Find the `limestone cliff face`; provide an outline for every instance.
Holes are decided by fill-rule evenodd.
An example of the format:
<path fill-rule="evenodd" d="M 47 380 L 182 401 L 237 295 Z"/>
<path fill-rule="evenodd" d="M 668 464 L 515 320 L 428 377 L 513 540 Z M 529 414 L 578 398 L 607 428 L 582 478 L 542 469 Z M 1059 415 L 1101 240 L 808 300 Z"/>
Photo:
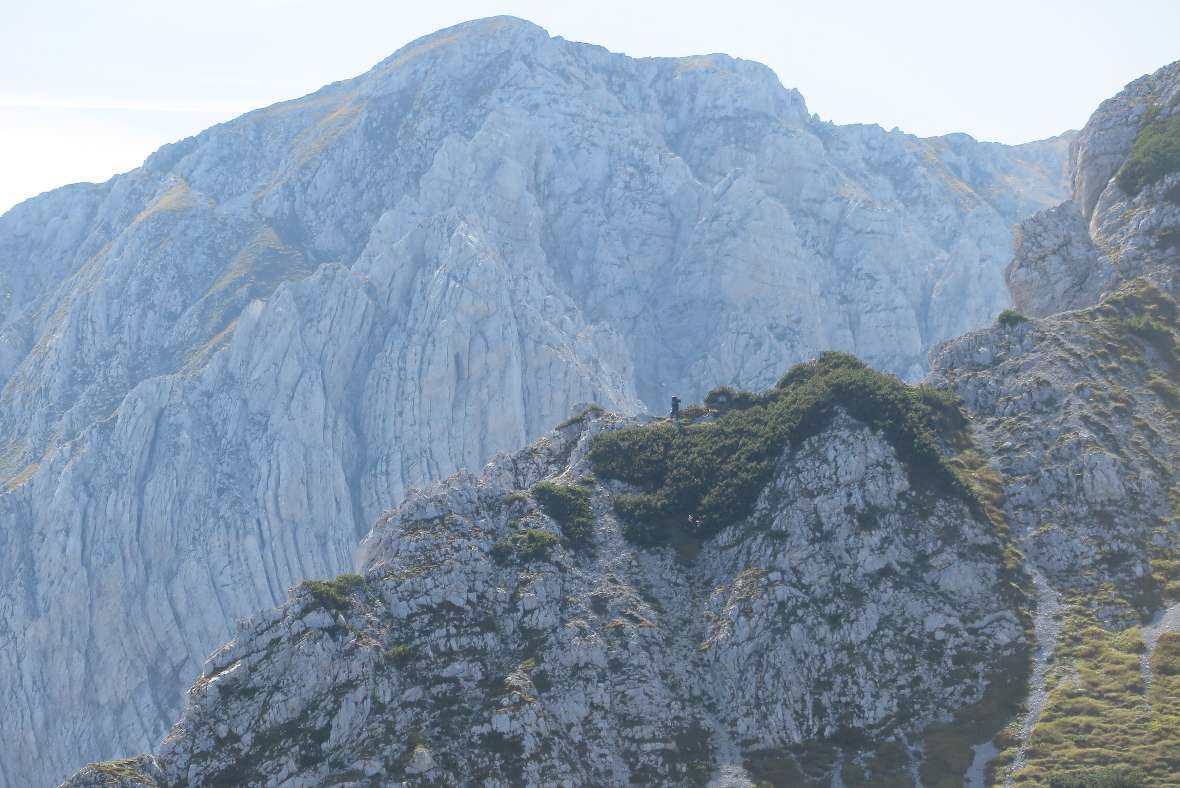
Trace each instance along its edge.
<path fill-rule="evenodd" d="M 1180 435 L 1180 291 L 1174 273 L 1160 271 L 1121 284 L 1095 305 L 970 333 L 935 352 L 928 382 L 958 391 L 972 417 L 973 437 L 995 471 L 1004 494 L 998 497 L 1029 575 L 1035 578 L 1037 651 L 1024 715 L 1015 716 L 992 750 L 976 751 L 980 774 L 993 767 L 997 787 L 1054 785 L 1051 774 L 1103 769 L 1120 770 L 1125 785 L 1168 786 L 1175 783 L 1174 754 L 1180 746 L 1180 729 L 1168 719 L 1180 692 L 1170 665 L 1180 651 Z M 1141 710 L 1121 741 L 1108 723 L 1119 709 Z M 1107 691 L 1113 674 L 1121 675 L 1118 693 Z"/>
<path fill-rule="evenodd" d="M 1136 279 L 1107 296 L 1100 304 L 1047 318 L 974 332 L 947 344 L 934 355 L 931 381 L 955 388 L 974 417 L 975 435 L 1005 479 L 1008 513 L 1015 539 L 1030 561 L 1059 590 L 1080 590 L 1095 598 L 1104 583 L 1113 587 L 1101 617 L 1110 623 L 1130 623 L 1161 608 L 1173 561 L 1180 555 L 1180 398 L 1180 344 L 1176 282 Z M 1140 324 L 1145 315 L 1157 323 Z"/>
<path fill-rule="evenodd" d="M 1159 609 L 1170 566 L 1180 548 L 1180 487 L 1175 473 L 1180 464 L 1176 381 L 1180 375 L 1176 276 L 1180 266 L 1180 158 L 1166 151 L 1180 149 L 1180 62 L 1137 80 L 1098 108 L 1071 147 L 1073 198 L 1024 222 L 1018 227 L 1015 257 L 1007 273 L 1017 309 L 1040 320 L 1019 318 L 948 342 L 932 354 L 931 382 L 955 388 L 976 417 L 976 433 L 1007 481 L 1009 513 L 1016 538 L 1033 563 L 1059 590 L 1082 589 L 1093 595 L 1106 583 L 1109 601 L 1098 617 L 1113 625 Z"/>
<path fill-rule="evenodd" d="M 1024 648 L 1024 630 L 1006 585 L 1002 543 L 992 524 L 954 496 L 918 496 L 896 451 L 880 434 L 839 411 L 826 429 L 780 456 L 751 516 L 727 528 L 691 555 L 669 548 L 639 548 L 625 540 L 611 503 L 630 486 L 604 479 L 588 480 L 587 447 L 595 434 L 621 426 L 616 416 L 602 416 L 552 432 L 528 449 L 495 459 L 479 476 L 462 473 L 411 498 L 380 521 L 361 547 L 361 575 L 295 589 L 285 605 L 242 622 L 234 640 L 210 657 L 175 728 L 154 757 L 91 766 L 70 780 L 74 787 L 122 776 L 129 785 L 447 785 L 460 784 L 517 785 L 750 785 L 759 778 L 782 784 L 830 784 L 837 773 L 848 785 L 905 784 L 924 765 L 921 744 L 927 726 L 980 699 L 988 679 Z M 534 492 L 541 481 L 591 486 L 592 531 L 587 541 L 572 545 Z M 527 533 L 552 540 L 534 552 L 497 553 L 505 541 Z"/>
<path fill-rule="evenodd" d="M 357 538 L 408 489 L 532 440 L 586 400 L 628 413 L 661 408 L 672 392 L 692 400 L 719 382 L 761 387 L 787 363 L 828 347 L 846 348 L 911 378 L 922 374 L 929 346 L 989 320 L 1007 302 L 1000 279 L 1015 221 L 1064 197 L 1064 139 L 1011 148 L 954 136 L 927 141 L 873 127 L 836 127 L 809 116 L 802 99 L 759 65 L 722 56 L 637 60 L 555 38 L 519 20 L 494 19 L 456 27 L 413 43 L 362 76 L 242 117 L 157 151 L 141 168 L 103 184 L 71 186 L 29 201 L 0 217 L 0 577 L 0 785 L 45 784 L 88 760 L 149 748 L 168 729 L 189 676 L 239 617 L 277 602 L 298 580 L 346 570 Z"/>
<path fill-rule="evenodd" d="M 1068 309 L 1092 305 L 1121 283 L 1143 274 L 1180 265 L 1180 164 L 1163 165 L 1164 156 L 1151 156 L 1135 162 L 1135 149 L 1146 150 L 1145 138 L 1170 139 L 1173 147 L 1180 136 L 1180 61 L 1131 83 L 1123 92 L 1102 104 L 1073 142 L 1069 153 L 1073 199 L 1024 221 L 1017 231 L 1016 255 L 1007 272 L 1007 280 L 1017 309 L 1031 316 L 1045 316 Z M 1134 177 L 1129 171 L 1145 162 L 1152 177 Z"/>

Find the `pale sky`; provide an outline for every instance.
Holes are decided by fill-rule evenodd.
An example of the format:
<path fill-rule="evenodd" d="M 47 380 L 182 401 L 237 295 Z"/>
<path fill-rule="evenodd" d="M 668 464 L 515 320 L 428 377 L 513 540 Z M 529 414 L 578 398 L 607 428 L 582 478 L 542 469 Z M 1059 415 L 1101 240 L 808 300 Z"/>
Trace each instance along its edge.
<path fill-rule="evenodd" d="M 504 13 L 526 18 L 567 39 L 593 42 L 634 56 L 724 53 L 769 64 L 786 86 L 800 89 L 812 111 L 836 123 L 873 122 L 926 136 L 961 130 L 981 139 L 1017 143 L 1080 127 L 1097 104 L 1131 80 L 1180 58 L 1180 0 L 811 0 L 807 2 L 580 0 L 379 2 L 367 0 L 0 0 L 0 211 L 42 191 L 76 181 L 100 181 L 139 165 L 154 149 L 259 106 L 303 95 L 326 83 L 355 76 L 415 38 L 461 21 Z"/>

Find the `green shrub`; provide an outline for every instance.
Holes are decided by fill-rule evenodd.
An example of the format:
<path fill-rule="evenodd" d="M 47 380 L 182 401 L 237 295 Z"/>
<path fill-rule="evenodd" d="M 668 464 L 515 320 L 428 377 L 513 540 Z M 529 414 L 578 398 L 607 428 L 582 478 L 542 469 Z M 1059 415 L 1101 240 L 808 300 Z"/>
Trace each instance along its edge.
<path fill-rule="evenodd" d="M 708 538 L 727 525 L 750 515 L 759 494 L 771 480 L 776 460 L 788 445 L 795 445 L 825 429 L 839 406 L 857 419 L 882 432 L 907 467 L 915 488 L 946 490 L 974 503 L 974 495 L 941 456 L 937 433 L 950 416 L 942 411 L 959 408 L 953 395 L 934 394 L 932 389 L 905 386 L 899 379 L 873 371 L 848 353 L 823 353 L 817 360 L 793 367 L 775 388 L 756 398 L 756 405 L 720 414 L 715 420 L 681 427 L 665 422 L 629 427 L 595 436 L 589 456 L 598 475 L 628 482 L 641 488 L 641 493 L 616 496 L 615 510 L 624 522 L 626 537 L 641 545 L 665 544 L 679 536 Z"/>
<path fill-rule="evenodd" d="M 413 649 L 411 645 L 407 643 L 400 643 L 392 646 L 383 652 L 386 659 L 398 666 L 403 666 L 409 663 L 413 656 Z"/>
<path fill-rule="evenodd" d="M 529 528 L 508 535 L 497 540 L 493 545 L 491 553 L 493 558 L 497 563 L 506 564 L 517 562 L 527 562 L 547 558 L 552 547 L 558 543 L 558 537 L 550 531 L 536 528 Z"/>
<path fill-rule="evenodd" d="M 749 392 L 737 390 L 728 386 L 723 386 L 714 389 L 705 396 L 703 404 L 708 408 L 719 411 L 725 411 L 735 409 L 745 409 L 758 404 L 758 396 Z"/>
<path fill-rule="evenodd" d="M 1027 322 L 1027 318 L 1012 308 L 1007 308 L 999 313 L 996 320 L 997 324 L 1003 327 L 1010 328 L 1018 325 Z"/>
<path fill-rule="evenodd" d="M 505 495 L 501 500 L 502 505 L 507 507 L 512 506 L 518 503 L 523 503 L 527 501 L 529 497 L 527 493 L 522 491 L 514 491 Z"/>
<path fill-rule="evenodd" d="M 1158 318 L 1148 313 L 1141 313 L 1120 320 L 1119 323 L 1123 330 L 1149 340 L 1168 340 L 1172 337 L 1168 325 Z"/>
<path fill-rule="evenodd" d="M 590 501 L 590 490 L 582 486 L 559 484 L 547 481 L 542 481 L 533 486 L 531 491 L 545 513 L 559 523 L 563 533 L 572 543 L 579 544 L 587 542 L 593 532 L 594 519 Z"/>
<path fill-rule="evenodd" d="M 828 351 L 820 354 L 814 361 L 797 364 L 790 369 L 779 381 L 776 385 L 776 389 L 787 389 L 807 381 L 818 376 L 841 370 L 847 370 L 860 371 L 869 369 L 868 365 L 852 354 L 839 351 Z"/>
<path fill-rule="evenodd" d="M 1115 177 L 1119 188 L 1128 195 L 1135 196 L 1145 187 L 1180 169 L 1180 113 L 1165 117 L 1159 117 L 1158 110 L 1149 110 L 1145 115 L 1128 157 Z"/>
<path fill-rule="evenodd" d="M 361 575 L 355 574 L 343 574 L 332 580 L 327 581 L 305 580 L 301 585 L 317 603 L 326 608 L 343 611 L 355 603 L 350 594 L 364 587 L 365 581 Z"/>
<path fill-rule="evenodd" d="M 1140 769 L 1124 766 L 1107 766 L 1088 769 L 1049 773 L 1048 778 L 1049 788 L 1143 788 L 1146 784 L 1146 776 Z"/>
<path fill-rule="evenodd" d="M 1170 632 L 1162 635 L 1157 642 L 1156 649 L 1152 659 L 1152 668 L 1156 676 L 1180 676 L 1180 633 Z"/>
<path fill-rule="evenodd" d="M 557 425 L 556 429 L 560 430 L 580 423 L 586 419 L 598 416 L 605 412 L 603 408 L 596 404 L 590 404 L 577 413 L 566 419 Z"/>

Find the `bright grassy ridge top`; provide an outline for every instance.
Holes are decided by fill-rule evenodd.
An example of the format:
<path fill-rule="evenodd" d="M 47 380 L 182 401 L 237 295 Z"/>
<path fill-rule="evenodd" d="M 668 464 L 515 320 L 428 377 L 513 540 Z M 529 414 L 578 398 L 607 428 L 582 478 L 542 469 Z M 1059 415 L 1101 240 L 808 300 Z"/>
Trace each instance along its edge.
<path fill-rule="evenodd" d="M 776 460 L 785 449 L 823 431 L 839 408 L 883 434 L 906 465 L 915 489 L 949 493 L 975 504 L 974 494 L 944 459 L 938 438 L 960 430 L 965 423 L 955 395 L 925 387 L 910 387 L 895 377 L 877 372 L 847 353 L 829 352 L 791 369 L 773 389 L 759 395 L 719 388 L 706 397 L 706 409 L 687 409 L 683 426 L 667 420 L 601 434 L 594 439 L 590 455 L 596 474 L 638 485 L 644 491 L 616 497 L 615 510 L 625 522 L 627 537 L 639 544 L 664 544 L 680 535 L 705 539 L 750 514 L 760 493 L 771 480 Z M 693 422 L 694 416 L 712 411 L 714 418 Z"/>

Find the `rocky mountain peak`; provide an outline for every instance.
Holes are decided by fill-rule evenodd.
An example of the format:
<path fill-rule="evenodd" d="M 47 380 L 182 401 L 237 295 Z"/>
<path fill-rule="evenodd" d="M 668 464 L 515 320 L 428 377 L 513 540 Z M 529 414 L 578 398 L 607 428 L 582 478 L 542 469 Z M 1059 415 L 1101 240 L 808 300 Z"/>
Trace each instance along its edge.
<path fill-rule="evenodd" d="M 0 218 L 0 575 L 15 580 L 0 590 L 0 704 L 0 784 L 48 783 L 85 761 L 152 747 L 176 715 L 189 674 L 232 632 L 231 621 L 282 601 L 293 584 L 350 570 L 357 537 L 410 490 L 539 438 L 577 402 L 595 401 L 619 413 L 662 412 L 673 392 L 693 402 L 721 383 L 758 391 L 772 384 L 783 366 L 831 348 L 850 351 L 911 381 L 921 377 L 934 344 L 989 322 L 1009 302 L 1001 281 L 1016 221 L 1065 197 L 1065 139 L 1010 147 L 819 123 L 766 67 L 722 56 L 638 59 L 558 39 L 517 20 L 491 19 L 441 32 L 404 48 L 366 74 L 253 112 L 161 149 L 140 167 L 103 184 L 68 187 L 27 201 Z M 68 726 L 45 717 L 49 709 L 71 709 Z"/>
<path fill-rule="evenodd" d="M 1044 316 L 1097 303 L 1100 297 L 1137 276 L 1175 269 L 1180 259 L 1180 61 L 1130 83 L 1119 95 L 1102 103 L 1071 145 L 1073 199 L 1025 220 L 1017 230 L 1015 256 L 1005 275 L 1017 309 L 1029 315 Z"/>
<path fill-rule="evenodd" d="M 87 767 L 69 785 L 90 785 L 121 769 L 128 785 L 299 783 L 424 784 L 500 781 L 531 785 L 572 784 L 745 785 L 842 778 L 850 786 L 921 775 L 928 785 L 953 779 L 973 741 L 987 738 L 994 718 L 976 713 L 981 702 L 995 708 L 1026 647 L 1021 598 L 1010 593 L 1003 534 L 966 491 L 932 485 L 922 473 L 922 441 L 933 438 L 954 406 L 837 356 L 802 367 L 765 395 L 719 390 L 706 407 L 687 408 L 680 421 L 624 419 L 589 408 L 524 450 L 498 457 L 478 475 L 462 473 L 415 495 L 381 519 L 363 545 L 360 574 L 299 586 L 282 607 L 241 623 L 235 639 L 210 657 L 174 730 L 155 757 Z M 735 433 L 773 441 L 757 484 L 734 489 L 724 456 L 697 453 Z M 748 516 L 733 510 L 714 523 L 710 499 L 747 494 Z M 636 504 L 653 495 L 689 517 L 667 520 Z M 641 486 L 614 477 L 646 478 Z"/>
<path fill-rule="evenodd" d="M 1093 217 L 1100 197 L 1114 176 L 1126 160 L 1147 114 L 1160 113 L 1165 116 L 1176 113 L 1180 94 L 1180 60 L 1130 83 L 1117 95 L 1103 102 L 1090 118 L 1071 150 L 1071 162 L 1073 199 L 1087 222 Z"/>

